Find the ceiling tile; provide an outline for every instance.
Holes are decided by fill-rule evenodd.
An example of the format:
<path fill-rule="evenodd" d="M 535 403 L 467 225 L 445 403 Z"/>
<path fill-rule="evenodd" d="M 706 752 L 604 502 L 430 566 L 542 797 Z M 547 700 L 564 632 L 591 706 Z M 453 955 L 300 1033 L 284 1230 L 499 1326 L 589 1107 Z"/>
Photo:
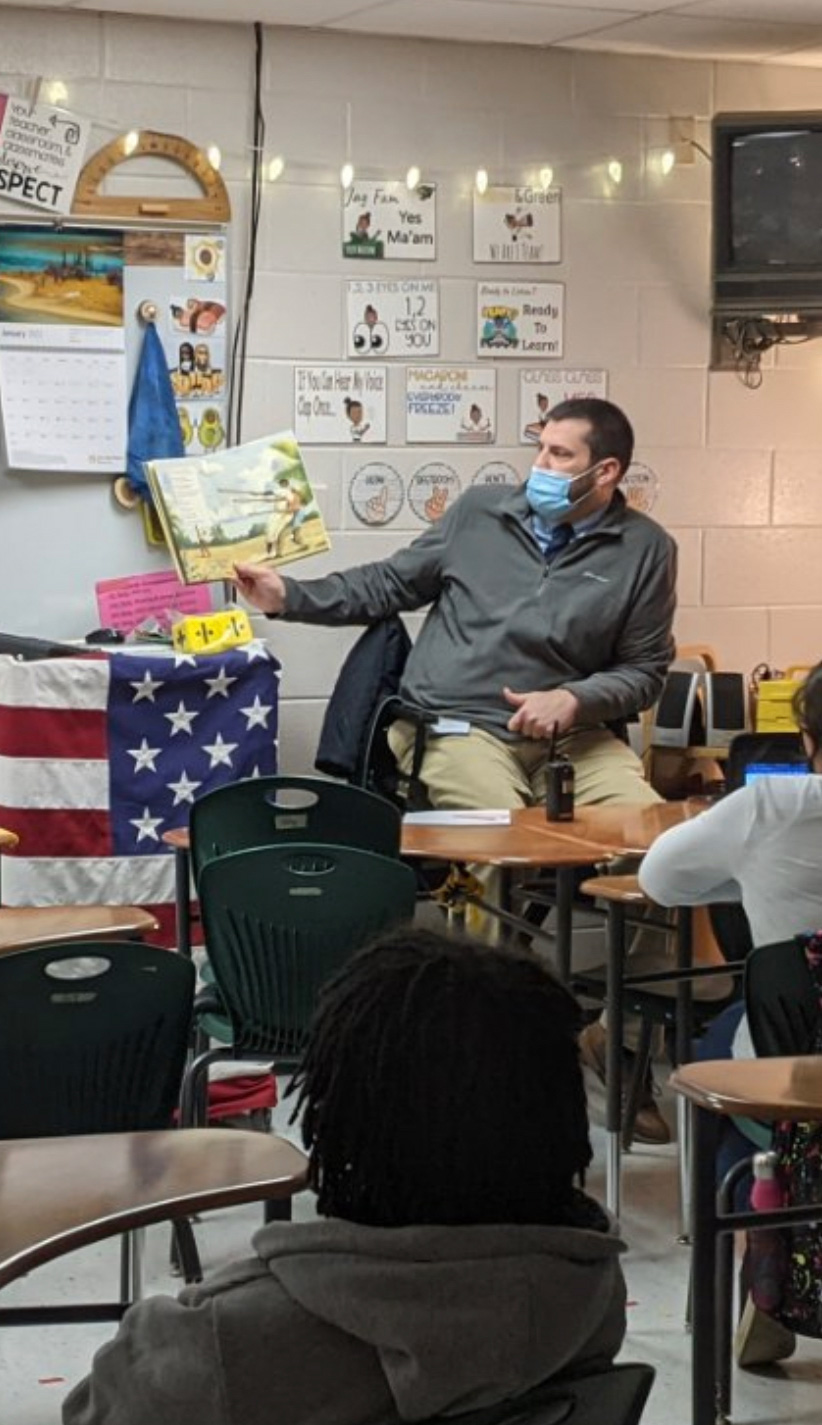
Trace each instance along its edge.
<path fill-rule="evenodd" d="M 500 42 L 547 45 L 583 33 L 588 33 L 637 15 L 630 1 L 620 10 L 566 5 L 525 3 L 525 0 L 481 0 L 414 0 L 413 7 L 405 0 L 387 0 L 383 5 L 339 22 L 335 28 L 384 34 L 412 35 L 469 42 Z"/>
<path fill-rule="evenodd" d="M 625 22 L 605 32 L 572 40 L 571 47 L 605 49 L 617 52 L 658 53 L 755 61 L 783 55 L 787 51 L 800 50 L 818 43 L 822 29 L 820 25 L 785 25 L 749 20 L 743 23 L 717 19 L 688 18 L 681 14 L 659 14 Z"/>

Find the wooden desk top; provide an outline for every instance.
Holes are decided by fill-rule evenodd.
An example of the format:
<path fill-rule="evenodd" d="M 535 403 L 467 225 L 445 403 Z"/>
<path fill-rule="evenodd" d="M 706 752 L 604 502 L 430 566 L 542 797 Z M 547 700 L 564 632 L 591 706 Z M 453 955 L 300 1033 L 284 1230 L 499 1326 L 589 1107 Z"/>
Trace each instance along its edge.
<path fill-rule="evenodd" d="M 89 906 L 44 907 L 14 907 L 0 906 L 0 954 L 23 949 L 46 942 L 69 943 L 78 940 L 101 940 L 150 936 L 158 927 L 158 922 L 153 915 L 137 907 Z"/>
<path fill-rule="evenodd" d="M 188 1129 L 150 1132 L 13 1140 L 0 1143 L 0 1288 L 39 1265 L 82 1246 L 122 1232 L 177 1216 L 251 1201 L 286 1198 L 305 1187 L 307 1160 L 299 1150 L 273 1135 L 223 1129 Z"/>
<path fill-rule="evenodd" d="M 768 1121 L 790 1120 L 800 1121 L 822 1119 L 822 1055 L 811 1056 L 699 1062 L 683 1065 L 672 1074 L 669 1081 L 673 1089 L 699 1106 L 724 1115 L 740 1115 Z"/>
<path fill-rule="evenodd" d="M 685 801 L 673 801 L 647 805 L 613 804 L 578 807 L 573 822 L 554 824 L 557 834 L 581 838 L 610 847 L 613 854 L 643 854 L 663 832 L 701 814 L 711 803 L 705 799 L 693 798 Z"/>
<path fill-rule="evenodd" d="M 506 866 L 519 865 L 554 867 L 590 865 L 611 853 L 598 839 L 575 833 L 575 823 L 555 823 L 547 821 L 542 806 L 512 811 L 510 824 L 445 826 L 402 824 L 401 853 L 406 856 Z"/>
<path fill-rule="evenodd" d="M 710 804 L 700 798 L 682 802 L 667 802 L 651 805 L 618 805 L 579 807 L 572 822 L 547 822 L 542 806 L 512 811 L 510 824 L 445 826 L 402 824 L 401 854 L 408 856 L 497 865 L 523 865 L 553 867 L 587 865 L 621 853 L 643 853 L 663 831 L 701 813 Z M 176 850 L 189 850 L 189 829 L 182 828 L 164 833 L 163 840 Z"/>

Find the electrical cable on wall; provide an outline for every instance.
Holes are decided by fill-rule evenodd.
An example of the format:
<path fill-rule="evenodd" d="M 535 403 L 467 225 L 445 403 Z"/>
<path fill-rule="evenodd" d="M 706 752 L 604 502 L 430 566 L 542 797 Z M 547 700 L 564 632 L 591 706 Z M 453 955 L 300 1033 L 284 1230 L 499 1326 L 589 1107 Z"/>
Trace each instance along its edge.
<path fill-rule="evenodd" d="M 732 348 L 736 368 L 744 384 L 750 389 L 758 389 L 762 383 L 761 361 L 763 354 L 778 345 L 794 345 L 809 341 L 812 334 L 797 322 L 782 323 L 766 316 L 730 318 L 724 325 L 724 333 Z"/>
<path fill-rule="evenodd" d="M 265 120 L 262 103 L 263 26 L 258 22 L 254 22 L 255 52 L 250 222 L 245 282 L 242 300 L 234 331 L 230 362 L 230 397 L 228 427 L 230 445 L 241 443 L 250 308 L 255 283 L 258 236 L 262 197 L 263 164 L 265 137 Z"/>

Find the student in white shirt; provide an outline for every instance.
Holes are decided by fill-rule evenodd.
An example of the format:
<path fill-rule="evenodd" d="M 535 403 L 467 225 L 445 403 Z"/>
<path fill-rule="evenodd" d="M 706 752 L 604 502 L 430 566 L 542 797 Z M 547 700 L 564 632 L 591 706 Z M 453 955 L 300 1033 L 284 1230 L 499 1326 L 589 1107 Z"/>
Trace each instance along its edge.
<path fill-rule="evenodd" d="M 678 906 L 731 902 L 740 903 L 747 914 L 754 946 L 777 943 L 822 927 L 822 663 L 814 667 L 794 697 L 794 710 L 809 762 L 808 776 L 764 776 L 731 794 L 696 819 L 671 829 L 657 840 L 640 865 L 639 882 L 643 891 L 659 905 Z M 795 1347 L 794 1333 L 756 1308 L 749 1297 L 735 1339 L 736 1360 L 740 1366 L 762 1365 L 791 1355 Z M 718 1057 L 723 1048 L 737 1058 L 755 1056 L 741 1003 L 725 1011 L 725 1040 L 718 1020 L 712 1027 L 710 1057 Z M 719 1178 L 735 1159 L 750 1153 L 752 1147 L 730 1123 L 716 1160 Z"/>
<path fill-rule="evenodd" d="M 658 838 L 644 858 L 639 873 L 640 888 L 659 905 L 672 906 L 740 902 L 748 917 L 754 946 L 773 943 L 822 927 L 822 662 L 814 667 L 795 695 L 794 708 L 809 761 L 809 776 L 764 776 L 724 798 L 699 817 L 676 826 Z"/>

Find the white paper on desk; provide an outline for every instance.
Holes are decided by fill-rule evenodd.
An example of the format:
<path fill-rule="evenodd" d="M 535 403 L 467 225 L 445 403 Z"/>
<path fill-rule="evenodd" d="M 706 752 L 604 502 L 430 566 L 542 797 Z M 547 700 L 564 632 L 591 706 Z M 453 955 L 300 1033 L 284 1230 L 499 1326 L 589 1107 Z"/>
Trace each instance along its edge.
<path fill-rule="evenodd" d="M 511 823 L 511 811 L 507 809 L 475 809 L 459 810 L 437 810 L 407 813 L 403 819 L 405 825 L 453 826 L 478 825 L 503 825 Z"/>

